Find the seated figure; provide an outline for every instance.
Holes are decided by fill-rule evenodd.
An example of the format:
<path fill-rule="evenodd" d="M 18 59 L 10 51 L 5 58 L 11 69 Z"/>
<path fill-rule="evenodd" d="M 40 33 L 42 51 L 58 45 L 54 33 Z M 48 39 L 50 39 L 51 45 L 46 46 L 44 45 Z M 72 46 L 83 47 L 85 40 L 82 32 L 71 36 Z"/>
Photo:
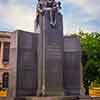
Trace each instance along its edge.
<path fill-rule="evenodd" d="M 38 20 L 39 21 L 38 17 L 39 19 L 39 13 L 44 14 L 44 13 L 46 10 L 49 11 L 50 17 L 50 24 L 54 27 L 56 24 L 56 14 L 59 10 L 60 8 L 61 10 L 61 4 L 59 1 L 58 3 L 54 0 L 42 0 L 44 1 L 40 0 L 39 1 L 37 7 L 37 18 L 38 16 L 37 21 L 39 24 Z"/>

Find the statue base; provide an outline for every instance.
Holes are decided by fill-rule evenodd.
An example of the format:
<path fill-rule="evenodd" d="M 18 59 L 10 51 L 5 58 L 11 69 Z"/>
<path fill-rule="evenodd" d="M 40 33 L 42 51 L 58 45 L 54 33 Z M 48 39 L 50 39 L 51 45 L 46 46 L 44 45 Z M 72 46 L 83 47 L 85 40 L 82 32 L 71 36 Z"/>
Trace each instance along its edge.
<path fill-rule="evenodd" d="M 27 97 L 17 98 L 13 99 L 13 100 L 100 100 L 100 98 L 95 98 L 97 97 L 92 98 L 94 97 L 84 96 L 54 96 L 50 97 Z M 1 99 L 0 100 L 12 100 L 12 99 Z"/>

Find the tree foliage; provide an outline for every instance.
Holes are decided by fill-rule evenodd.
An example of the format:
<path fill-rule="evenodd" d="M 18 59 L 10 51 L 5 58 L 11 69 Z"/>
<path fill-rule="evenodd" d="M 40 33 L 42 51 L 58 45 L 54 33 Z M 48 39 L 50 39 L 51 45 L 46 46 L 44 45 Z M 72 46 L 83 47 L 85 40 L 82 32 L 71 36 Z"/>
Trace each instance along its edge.
<path fill-rule="evenodd" d="M 84 73 L 83 78 L 84 82 L 84 86 L 86 90 L 86 93 L 88 96 L 89 92 L 89 87 L 93 81 L 94 82 L 96 79 L 98 83 L 99 81 L 100 83 L 100 34 L 98 33 L 87 33 L 79 32 L 78 36 L 80 37 L 81 46 L 82 50 L 82 57 L 83 71 L 83 75 Z"/>

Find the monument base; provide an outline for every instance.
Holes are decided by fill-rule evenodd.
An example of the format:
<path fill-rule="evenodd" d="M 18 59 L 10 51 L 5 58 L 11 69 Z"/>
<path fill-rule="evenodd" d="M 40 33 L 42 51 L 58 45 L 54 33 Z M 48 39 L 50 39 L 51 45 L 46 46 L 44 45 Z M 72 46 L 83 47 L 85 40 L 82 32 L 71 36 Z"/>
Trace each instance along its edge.
<path fill-rule="evenodd" d="M 17 100 L 100 100 L 100 97 L 99 99 L 97 98 L 98 99 L 87 96 L 53 96 L 51 97 L 32 97 L 18 98 L 14 99 Z"/>
<path fill-rule="evenodd" d="M 22 97 L 14 98 L 10 97 L 12 98 L 8 97 L 0 97 L 0 100 L 100 100 L 100 97 L 96 97 L 82 96 L 52 96 L 48 97 Z"/>

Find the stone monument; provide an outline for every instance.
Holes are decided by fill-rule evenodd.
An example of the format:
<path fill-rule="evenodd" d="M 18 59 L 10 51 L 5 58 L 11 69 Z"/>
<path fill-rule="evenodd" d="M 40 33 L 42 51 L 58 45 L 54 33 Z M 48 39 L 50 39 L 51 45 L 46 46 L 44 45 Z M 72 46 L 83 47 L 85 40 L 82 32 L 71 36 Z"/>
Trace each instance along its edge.
<path fill-rule="evenodd" d="M 9 89 L 10 93 L 10 97 L 14 97 L 12 98 L 19 97 L 25 97 L 27 96 L 34 99 L 35 98 L 31 96 L 79 96 L 80 94 L 81 83 L 80 80 L 80 63 L 81 51 L 79 38 L 70 36 L 70 37 L 66 36 L 65 38 L 63 35 L 63 17 L 61 13 L 60 12 L 61 7 L 61 3 L 54 0 L 38 0 L 37 9 L 37 14 L 35 24 L 35 30 L 39 30 L 39 34 L 28 32 L 23 31 L 19 30 L 15 31 L 11 36 L 10 60 L 11 69 L 10 78 L 10 87 Z"/>
<path fill-rule="evenodd" d="M 55 0 L 39 0 L 38 2 L 37 9 L 36 28 L 37 28 L 39 24 L 40 30 L 40 32 L 38 46 L 38 86 L 37 95 L 48 96 L 59 96 L 64 95 L 63 86 L 63 58 L 64 54 L 63 42 L 63 22 L 62 15 L 59 11 L 60 7 L 60 2 L 56 2 Z"/>

